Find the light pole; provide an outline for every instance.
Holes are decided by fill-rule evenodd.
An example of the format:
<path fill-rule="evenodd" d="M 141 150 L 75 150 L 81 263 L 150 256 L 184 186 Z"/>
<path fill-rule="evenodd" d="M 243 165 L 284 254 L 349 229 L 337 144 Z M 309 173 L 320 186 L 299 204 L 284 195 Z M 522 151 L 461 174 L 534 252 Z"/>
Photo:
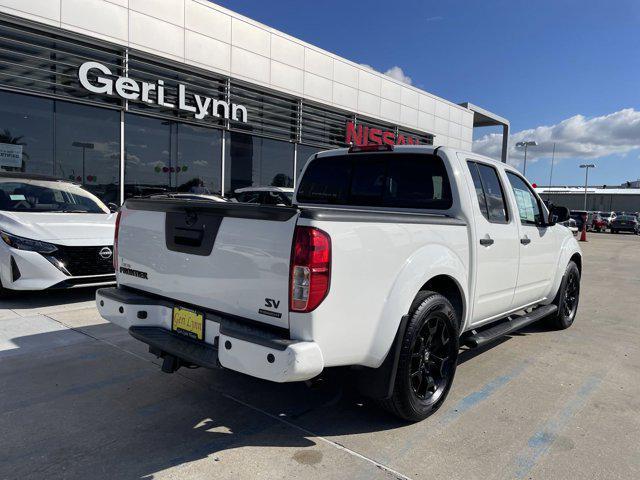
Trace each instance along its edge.
<path fill-rule="evenodd" d="M 588 177 L 588 172 L 590 168 L 594 168 L 597 167 L 593 164 L 582 164 L 581 163 L 580 168 L 585 168 L 585 176 L 584 197 L 584 210 L 587 211 L 587 197 Z"/>
<path fill-rule="evenodd" d="M 538 145 L 536 141 L 522 141 L 516 143 L 516 147 L 524 148 L 524 161 L 523 176 L 527 177 L 526 176 L 527 154 L 527 148 L 530 146 L 536 146 Z"/>
<path fill-rule="evenodd" d="M 84 142 L 80 142 L 74 141 L 72 144 L 73 147 L 77 147 L 82 148 L 82 182 L 80 183 L 84 184 L 85 182 L 85 150 L 88 149 L 94 149 L 94 144 L 92 143 Z"/>
<path fill-rule="evenodd" d="M 555 151 L 556 147 L 556 143 L 554 141 L 552 155 L 550 172 L 549 183 L 549 187 L 548 196 L 547 200 L 550 201 L 550 195 L 552 183 L 552 179 L 554 163 Z"/>

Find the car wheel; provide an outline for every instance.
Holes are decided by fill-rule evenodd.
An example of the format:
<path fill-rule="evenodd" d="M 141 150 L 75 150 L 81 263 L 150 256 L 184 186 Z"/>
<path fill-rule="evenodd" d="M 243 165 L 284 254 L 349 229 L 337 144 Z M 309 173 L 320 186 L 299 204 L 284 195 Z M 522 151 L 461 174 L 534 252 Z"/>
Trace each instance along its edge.
<path fill-rule="evenodd" d="M 562 280 L 560 288 L 553 303 L 558 306 L 558 310 L 553 316 L 549 317 L 550 324 L 557 329 L 565 329 L 571 326 L 577 313 L 580 291 L 580 272 L 575 262 L 571 261 L 568 265 Z"/>
<path fill-rule="evenodd" d="M 383 408 L 404 420 L 415 422 L 423 420 L 436 411 L 443 403 L 451 387 L 456 369 L 459 344 L 459 320 L 455 310 L 447 298 L 438 293 L 425 291 L 420 293 L 414 300 L 404 335 L 392 394 L 390 398 L 378 402 Z"/>

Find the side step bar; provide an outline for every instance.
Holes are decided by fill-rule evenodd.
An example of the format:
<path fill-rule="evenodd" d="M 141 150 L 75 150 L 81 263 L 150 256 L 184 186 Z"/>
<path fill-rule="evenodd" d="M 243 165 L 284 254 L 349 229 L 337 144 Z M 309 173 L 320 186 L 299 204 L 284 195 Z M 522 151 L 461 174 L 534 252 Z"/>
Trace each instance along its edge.
<path fill-rule="evenodd" d="M 507 335 L 556 312 L 558 308 L 556 305 L 551 304 L 539 307 L 526 315 L 518 316 L 510 320 L 505 320 L 482 330 L 472 330 L 471 334 L 464 338 L 463 343 L 470 348 L 476 348 L 487 344 L 503 336 Z"/>

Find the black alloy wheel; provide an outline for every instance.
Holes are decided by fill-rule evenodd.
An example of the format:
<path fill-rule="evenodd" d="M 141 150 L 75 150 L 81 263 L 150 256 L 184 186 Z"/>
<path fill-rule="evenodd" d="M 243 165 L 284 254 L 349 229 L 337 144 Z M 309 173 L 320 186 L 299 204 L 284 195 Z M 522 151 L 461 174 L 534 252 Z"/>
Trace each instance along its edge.
<path fill-rule="evenodd" d="M 420 401 L 430 404 L 436 403 L 445 390 L 450 373 L 452 353 L 450 349 L 453 344 L 452 339 L 453 333 L 442 315 L 433 315 L 424 322 L 414 341 L 411 357 L 411 365 L 409 370 L 410 384 L 413 392 Z"/>
<path fill-rule="evenodd" d="M 575 262 L 571 261 L 568 265 L 559 290 L 555 300 L 554 304 L 558 306 L 558 310 L 554 316 L 550 317 L 550 321 L 553 326 L 558 329 L 565 329 L 571 326 L 576 316 L 579 302 L 580 290 L 580 281 L 581 277 L 580 272 Z"/>
<path fill-rule="evenodd" d="M 566 287 L 564 292 L 563 307 L 562 315 L 566 318 L 573 320 L 577 311 L 579 295 L 579 288 L 580 288 L 578 275 L 577 275 L 572 271 L 569 275 Z"/>
<path fill-rule="evenodd" d="M 416 297 L 409 311 L 409 316 L 403 336 L 392 394 L 390 398 L 378 401 L 380 406 L 404 420 L 415 422 L 423 420 L 436 411 L 444 402 L 453 382 L 457 363 L 459 344 L 459 328 L 460 322 L 456 311 L 449 300 L 441 294 L 430 291 L 420 291 Z"/>

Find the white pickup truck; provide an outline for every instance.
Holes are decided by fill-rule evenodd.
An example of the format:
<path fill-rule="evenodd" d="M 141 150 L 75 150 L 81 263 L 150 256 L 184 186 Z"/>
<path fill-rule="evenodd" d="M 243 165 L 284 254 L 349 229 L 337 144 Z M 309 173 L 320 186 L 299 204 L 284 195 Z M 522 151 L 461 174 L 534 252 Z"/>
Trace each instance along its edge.
<path fill-rule="evenodd" d="M 568 219 L 568 209 L 558 207 L 549 212 L 528 182 L 512 167 L 472 153 L 443 147 L 383 146 L 331 150 L 317 154 L 307 161 L 290 207 L 172 198 L 132 198 L 124 204 L 117 222 L 115 248 L 117 287 L 97 290 L 97 307 L 104 318 L 129 330 L 132 336 L 149 345 L 151 353 L 163 358 L 163 370 L 171 373 L 182 365 L 225 368 L 275 382 L 311 381 L 329 367 L 349 367 L 363 391 L 397 416 L 413 421 L 424 419 L 442 404 L 454 380 L 459 346 L 477 347 L 543 318 L 562 329 L 571 326 L 577 311 L 582 263 L 581 249 L 569 230 L 557 223 Z"/>

